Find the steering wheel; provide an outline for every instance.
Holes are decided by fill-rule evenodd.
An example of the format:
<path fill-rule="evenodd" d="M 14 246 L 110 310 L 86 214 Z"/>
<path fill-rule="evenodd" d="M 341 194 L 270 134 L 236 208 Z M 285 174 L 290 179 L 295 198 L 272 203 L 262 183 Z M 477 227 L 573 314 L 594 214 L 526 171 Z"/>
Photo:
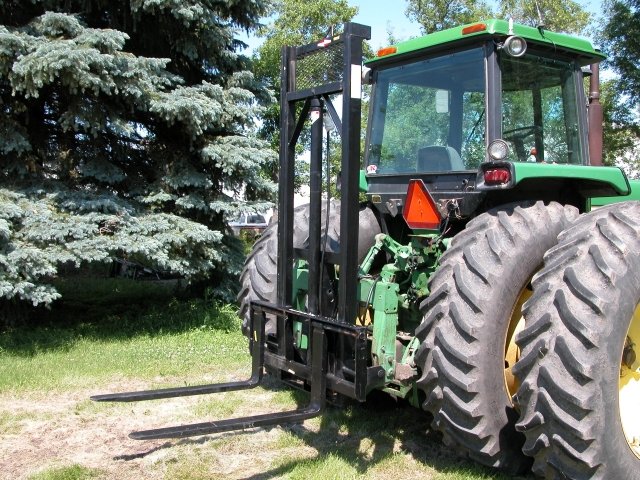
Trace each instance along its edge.
<path fill-rule="evenodd" d="M 508 130 L 504 130 L 502 138 L 505 140 L 513 143 L 517 156 L 520 161 L 526 161 L 528 156 L 528 155 L 524 147 L 524 140 L 529 137 L 538 133 L 542 133 L 542 127 L 535 125 L 531 125 L 529 126 L 521 127 Z"/>

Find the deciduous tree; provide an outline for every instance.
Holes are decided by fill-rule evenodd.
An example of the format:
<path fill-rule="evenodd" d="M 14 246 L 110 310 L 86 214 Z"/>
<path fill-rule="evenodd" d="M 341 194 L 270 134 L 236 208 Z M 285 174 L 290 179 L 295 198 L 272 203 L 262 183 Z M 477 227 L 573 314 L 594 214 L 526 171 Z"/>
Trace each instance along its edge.
<path fill-rule="evenodd" d="M 639 172 L 638 157 L 638 146 L 640 142 L 640 126 L 638 107 L 640 100 L 640 2 L 636 0 L 610 0 L 603 4 L 604 19 L 601 26 L 599 41 L 608 57 L 604 65 L 615 73 L 616 77 L 603 84 L 603 108 L 605 119 L 604 128 L 604 159 L 609 164 L 619 163 L 631 174 L 637 176 Z"/>
<path fill-rule="evenodd" d="M 517 22 L 537 27 L 541 25 L 546 29 L 553 31 L 578 34 L 583 33 L 585 29 L 589 24 L 591 17 L 590 13 L 578 2 L 571 0 L 538 0 L 534 1 L 524 0 L 504 0 L 500 3 L 499 14 L 501 18 L 511 17 Z"/>
<path fill-rule="evenodd" d="M 619 85 L 620 78 L 612 78 L 601 83 L 601 101 L 603 109 L 604 122 L 603 141 L 603 162 L 608 165 L 617 165 L 623 168 L 628 175 L 637 178 L 640 174 L 640 126 L 638 122 L 638 104 L 629 100 Z"/>
<path fill-rule="evenodd" d="M 640 101 L 640 0 L 613 0 L 605 3 L 604 9 L 605 19 L 600 39 L 603 44 L 603 48 L 608 57 L 606 65 L 615 71 L 620 76 L 618 86 L 623 94 L 632 102 L 636 104 Z"/>
<path fill-rule="evenodd" d="M 409 0 L 406 13 L 409 18 L 414 20 L 423 26 L 423 33 L 429 33 L 452 27 L 458 25 L 468 23 L 493 16 L 493 11 L 489 4 L 481 0 L 436 0 L 432 1 L 420 0 Z"/>
<path fill-rule="evenodd" d="M 538 0 L 534 2 L 525 0 L 502 0 L 496 7 L 490 2 L 479 0 L 437 0 L 433 1 L 417 0 L 408 0 L 407 16 L 422 24 L 425 34 L 459 25 L 493 17 L 506 18 L 510 17 L 518 22 L 534 26 L 540 25 L 542 18 L 545 28 L 556 31 L 579 33 L 583 31 L 590 21 L 590 15 L 580 4 L 572 0 Z"/>

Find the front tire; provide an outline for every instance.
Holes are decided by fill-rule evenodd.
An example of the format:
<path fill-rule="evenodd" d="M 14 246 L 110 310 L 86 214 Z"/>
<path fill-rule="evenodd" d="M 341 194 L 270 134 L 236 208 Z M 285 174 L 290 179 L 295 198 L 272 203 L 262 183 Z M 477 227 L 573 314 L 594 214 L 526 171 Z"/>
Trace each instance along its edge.
<path fill-rule="evenodd" d="M 528 469 L 531 461 L 520 452 L 524 437 L 514 429 L 517 416 L 510 399 L 516 388 L 507 386 L 510 365 L 505 366 L 513 333 L 521 320 L 521 304 L 529 294 L 529 280 L 541 265 L 544 252 L 556 243 L 558 234 L 579 215 L 576 208 L 553 203 L 548 205 L 538 202 L 534 204 L 510 204 L 487 212 L 470 221 L 465 229 L 453 238 L 451 246 L 440 259 L 440 266 L 430 281 L 430 294 L 421 306 L 423 321 L 415 333 L 422 342 L 416 362 L 423 369 L 418 384 L 427 397 L 422 407 L 433 415 L 433 427 L 442 432 L 444 442 L 464 452 L 480 463 L 514 473 Z"/>
<path fill-rule="evenodd" d="M 583 216 L 559 237 L 559 243 L 545 255 L 545 266 L 533 280 L 534 295 L 524 308 L 526 327 L 516 340 L 521 349 L 521 357 L 514 370 L 521 383 L 516 399 L 522 413 L 516 428 L 526 436 L 524 451 L 534 458 L 533 472 L 547 479 L 640 479 L 640 427 L 637 420 L 637 409 L 640 404 L 640 364 L 635 354 L 640 340 L 640 202 L 625 202 L 601 208 Z"/>

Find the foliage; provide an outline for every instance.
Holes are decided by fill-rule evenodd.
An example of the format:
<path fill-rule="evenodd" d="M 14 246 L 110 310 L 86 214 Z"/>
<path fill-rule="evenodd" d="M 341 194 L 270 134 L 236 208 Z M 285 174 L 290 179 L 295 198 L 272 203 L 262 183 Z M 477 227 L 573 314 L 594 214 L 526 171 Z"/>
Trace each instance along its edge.
<path fill-rule="evenodd" d="M 499 14 L 501 18 L 510 17 L 517 22 L 538 27 L 541 23 L 547 30 L 578 34 L 584 32 L 590 21 L 590 13 L 586 11 L 581 4 L 573 0 L 538 0 L 534 2 L 523 0 L 503 0 L 500 4 Z"/>
<path fill-rule="evenodd" d="M 272 88 L 279 86 L 280 76 L 280 55 L 281 47 L 287 45 L 302 45 L 323 38 L 331 26 L 338 26 L 351 20 L 357 12 L 357 7 L 350 7 L 347 0 L 321 0 L 314 2 L 309 2 L 302 0 L 278 0 L 275 7 L 276 18 L 269 24 L 261 28 L 257 33 L 265 39 L 258 50 L 255 65 L 255 72 L 258 78 L 266 80 Z"/>
<path fill-rule="evenodd" d="M 608 56 L 606 66 L 614 70 L 619 76 L 618 87 L 621 93 L 633 103 L 637 104 L 640 98 L 640 2 L 636 0 L 609 0 L 604 5 L 605 18 L 600 40 L 603 44 L 603 49 Z"/>
<path fill-rule="evenodd" d="M 540 0 L 536 2 L 521 0 L 504 0 L 499 3 L 499 7 L 493 8 L 493 2 L 487 2 L 480 0 L 437 0 L 429 2 L 422 0 L 409 0 L 407 10 L 408 17 L 415 20 L 422 25 L 424 32 L 428 33 L 487 18 L 498 16 L 502 18 L 510 17 L 518 22 L 535 26 L 540 24 L 539 6 L 545 28 L 550 30 L 577 33 L 582 32 L 589 23 L 590 15 L 580 4 L 572 0 Z"/>
<path fill-rule="evenodd" d="M 190 277 L 212 276 L 214 282 L 229 278 L 240 269 L 240 247 L 222 236 L 226 219 L 248 206 L 241 198 L 243 194 L 257 210 L 265 207 L 275 190 L 273 183 L 260 175 L 260 166 L 273 161 L 273 153 L 254 135 L 259 103 L 270 99 L 248 70 L 249 60 L 236 52 L 243 45 L 234 38 L 239 29 L 256 29 L 259 17 L 267 12 L 268 0 L 233 1 L 195 0 L 180 3 L 174 0 L 34 0 L 27 2 L 0 0 L 0 194 L 0 299 L 20 299 L 36 304 L 49 304 L 58 295 L 49 282 L 62 263 L 80 264 L 124 256 Z"/>
<path fill-rule="evenodd" d="M 422 25 L 424 33 L 429 33 L 493 16 L 492 10 L 489 4 L 481 0 L 436 0 L 428 2 L 421 0 L 409 0 L 406 13 L 409 18 L 414 20 Z"/>
<path fill-rule="evenodd" d="M 604 19 L 601 23 L 598 39 L 608 57 L 603 66 L 614 71 L 618 75 L 613 79 L 602 83 L 602 99 L 604 118 L 604 161 L 608 164 L 619 164 L 631 175 L 637 177 L 639 173 L 638 152 L 640 137 L 640 126 L 637 106 L 640 99 L 640 34 L 637 30 L 640 26 L 640 3 L 636 0 L 609 0 L 603 4 Z"/>
<path fill-rule="evenodd" d="M 603 145 L 603 160 L 606 165 L 620 165 L 628 175 L 637 178 L 640 174 L 640 157 L 638 153 L 640 142 L 640 126 L 638 122 L 638 108 L 636 103 L 626 100 L 619 85 L 621 79 L 616 78 L 601 82 L 601 99 L 604 120 Z"/>

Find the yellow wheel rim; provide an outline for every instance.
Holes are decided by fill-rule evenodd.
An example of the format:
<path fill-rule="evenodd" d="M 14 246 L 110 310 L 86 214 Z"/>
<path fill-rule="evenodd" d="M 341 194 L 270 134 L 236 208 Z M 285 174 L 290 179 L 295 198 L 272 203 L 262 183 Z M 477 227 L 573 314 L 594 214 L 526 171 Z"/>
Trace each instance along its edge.
<path fill-rule="evenodd" d="M 637 412 L 640 404 L 640 305 L 638 305 L 634 313 L 626 338 L 621 362 L 619 384 L 619 408 L 622 426 L 628 444 L 636 456 L 640 459 L 640 416 Z"/>
<path fill-rule="evenodd" d="M 522 312 L 523 305 L 531 296 L 533 292 L 529 283 L 521 292 L 516 302 L 512 311 L 505 341 L 505 352 L 504 369 L 505 385 L 507 394 L 510 400 L 517 391 L 519 384 L 512 372 L 512 368 L 520 357 L 520 352 L 515 340 L 516 335 L 526 326 Z"/>

